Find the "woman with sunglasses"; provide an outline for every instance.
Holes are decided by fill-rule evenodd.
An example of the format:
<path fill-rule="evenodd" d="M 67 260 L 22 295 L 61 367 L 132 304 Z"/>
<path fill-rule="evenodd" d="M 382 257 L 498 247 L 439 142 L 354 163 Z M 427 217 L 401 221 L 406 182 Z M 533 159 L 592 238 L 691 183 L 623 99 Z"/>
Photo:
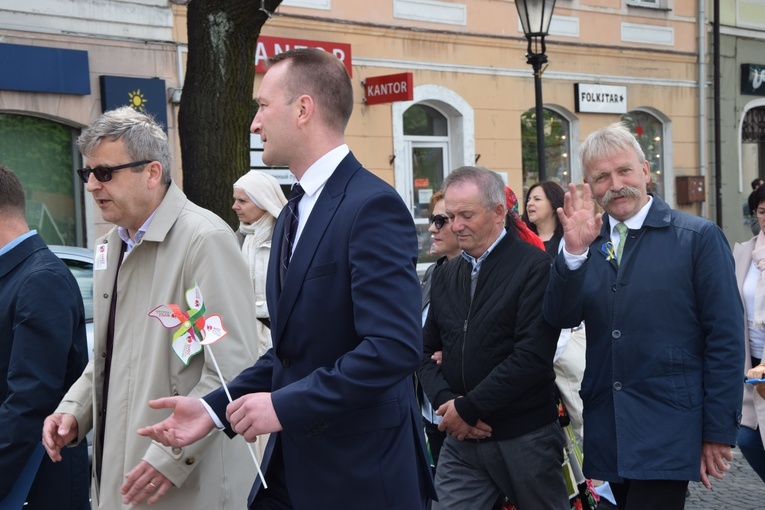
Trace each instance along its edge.
<path fill-rule="evenodd" d="M 430 204 L 429 231 L 433 239 L 430 252 L 441 256 L 438 260 L 427 269 L 422 279 L 422 315 L 424 324 L 429 309 L 430 299 L 431 278 L 435 269 L 447 261 L 459 256 L 461 252 L 456 236 L 450 227 L 450 223 L 446 213 L 443 193 L 439 191 L 431 195 Z M 441 447 L 445 437 L 445 433 L 438 430 L 438 424 L 440 420 L 418 383 L 417 388 L 418 397 L 421 406 L 425 430 L 429 444 L 433 465 L 436 467 Z"/>

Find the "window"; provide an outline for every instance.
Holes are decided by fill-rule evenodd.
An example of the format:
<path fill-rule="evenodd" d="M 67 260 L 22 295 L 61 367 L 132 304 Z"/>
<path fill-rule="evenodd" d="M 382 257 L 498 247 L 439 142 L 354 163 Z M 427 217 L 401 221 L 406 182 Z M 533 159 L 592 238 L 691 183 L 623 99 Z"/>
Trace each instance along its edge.
<path fill-rule="evenodd" d="M 58 245 L 84 246 L 83 218 L 83 187 L 79 178 L 75 178 L 75 169 L 79 164 L 75 142 L 78 131 L 72 127 L 37 117 L 7 114 L 0 114 L 0 152 L 3 158 L 2 163 L 17 174 L 26 194 L 26 214 L 29 227 L 37 230 L 46 243 Z"/>
<path fill-rule="evenodd" d="M 745 112 L 741 126 L 741 147 L 740 174 L 743 182 L 744 198 L 752 191 L 749 185 L 755 178 L 761 178 L 765 173 L 765 106 L 760 105 L 752 107 Z M 746 207 L 746 213 L 748 216 L 748 204 Z"/>
<path fill-rule="evenodd" d="M 544 144 L 546 180 L 557 182 L 564 188 L 572 181 L 571 146 L 571 122 L 558 112 L 544 108 Z M 539 181 L 536 121 L 535 109 L 531 108 L 521 116 L 521 135 L 523 179 L 525 189 Z"/>
<path fill-rule="evenodd" d="M 410 144 L 411 169 L 412 211 L 417 230 L 419 254 L 418 259 L 420 263 L 434 262 L 439 257 L 430 253 L 431 237 L 428 231 L 428 218 L 431 213 L 429 201 L 433 193 L 441 189 L 449 165 L 448 152 L 449 142 L 447 117 L 434 108 L 424 104 L 415 104 L 407 109 L 403 114 L 404 135 Z"/>
<path fill-rule="evenodd" d="M 664 123 L 657 117 L 646 111 L 640 110 L 633 110 L 622 116 L 622 121 L 626 123 L 640 145 L 650 166 L 651 181 L 647 189 L 666 201 L 665 178 L 665 142 Z"/>
<path fill-rule="evenodd" d="M 442 187 L 444 177 L 452 168 L 475 164 L 474 116 L 472 107 L 460 96 L 450 89 L 435 84 L 425 84 L 414 87 L 412 101 L 396 101 L 391 106 L 394 150 L 391 160 L 394 170 L 395 187 L 413 215 L 420 245 L 418 271 L 423 272 L 437 257 L 429 252 L 432 240 L 428 232 L 429 200 L 433 193 Z"/>
<path fill-rule="evenodd" d="M 661 0 L 628 0 L 627 5 L 631 6 L 642 7 L 655 8 L 659 8 L 663 7 Z"/>

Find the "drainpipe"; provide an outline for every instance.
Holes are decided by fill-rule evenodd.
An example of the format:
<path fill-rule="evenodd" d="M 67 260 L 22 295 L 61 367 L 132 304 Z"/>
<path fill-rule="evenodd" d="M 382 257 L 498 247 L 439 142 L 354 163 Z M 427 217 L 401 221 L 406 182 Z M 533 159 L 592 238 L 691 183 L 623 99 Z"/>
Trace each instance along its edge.
<path fill-rule="evenodd" d="M 698 146 L 699 156 L 699 170 L 702 177 L 706 177 L 707 155 L 707 125 L 708 121 L 706 107 L 707 103 L 706 90 L 707 74 L 706 63 L 707 52 L 706 43 L 706 29 L 705 8 L 706 0 L 700 0 L 698 10 L 698 86 L 698 92 L 699 126 L 698 130 L 699 134 Z M 707 212 L 707 201 L 700 203 L 701 216 L 706 218 Z"/>
<path fill-rule="evenodd" d="M 714 60 L 713 64 L 714 74 L 714 136 L 715 180 L 716 204 L 716 223 L 721 229 L 723 225 L 722 205 L 721 166 L 721 144 L 720 93 L 720 0 L 713 0 L 714 18 L 713 32 L 714 50 Z"/>

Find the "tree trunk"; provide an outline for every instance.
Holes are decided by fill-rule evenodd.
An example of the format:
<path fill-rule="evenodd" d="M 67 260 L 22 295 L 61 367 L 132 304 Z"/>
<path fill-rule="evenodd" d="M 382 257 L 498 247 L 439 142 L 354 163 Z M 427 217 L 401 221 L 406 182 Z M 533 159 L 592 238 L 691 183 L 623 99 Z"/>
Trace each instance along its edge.
<path fill-rule="evenodd" d="M 191 0 L 187 6 L 188 53 L 186 74 L 180 106 L 178 122 L 183 168 L 183 189 L 191 201 L 214 212 L 234 227 L 239 225 L 231 208 L 233 182 L 249 170 L 249 128 L 252 121 L 252 106 L 256 41 L 261 29 L 268 17 L 260 8 L 261 2 L 254 0 Z M 276 9 L 282 0 L 266 0 L 264 6 L 270 13 Z"/>

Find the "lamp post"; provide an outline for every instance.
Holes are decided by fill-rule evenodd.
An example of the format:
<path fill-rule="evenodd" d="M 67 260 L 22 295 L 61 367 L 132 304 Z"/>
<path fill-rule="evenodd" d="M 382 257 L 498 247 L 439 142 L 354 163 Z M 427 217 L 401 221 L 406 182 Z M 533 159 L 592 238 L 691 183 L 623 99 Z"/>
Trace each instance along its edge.
<path fill-rule="evenodd" d="M 543 71 L 542 67 L 547 61 L 545 41 L 545 37 L 548 33 L 554 7 L 556 0 L 515 0 L 516 5 L 523 29 L 528 42 L 527 51 L 527 63 L 532 65 L 535 84 L 535 100 L 538 165 L 539 181 L 546 181 L 546 168 L 544 138 L 544 119 L 541 76 Z"/>

